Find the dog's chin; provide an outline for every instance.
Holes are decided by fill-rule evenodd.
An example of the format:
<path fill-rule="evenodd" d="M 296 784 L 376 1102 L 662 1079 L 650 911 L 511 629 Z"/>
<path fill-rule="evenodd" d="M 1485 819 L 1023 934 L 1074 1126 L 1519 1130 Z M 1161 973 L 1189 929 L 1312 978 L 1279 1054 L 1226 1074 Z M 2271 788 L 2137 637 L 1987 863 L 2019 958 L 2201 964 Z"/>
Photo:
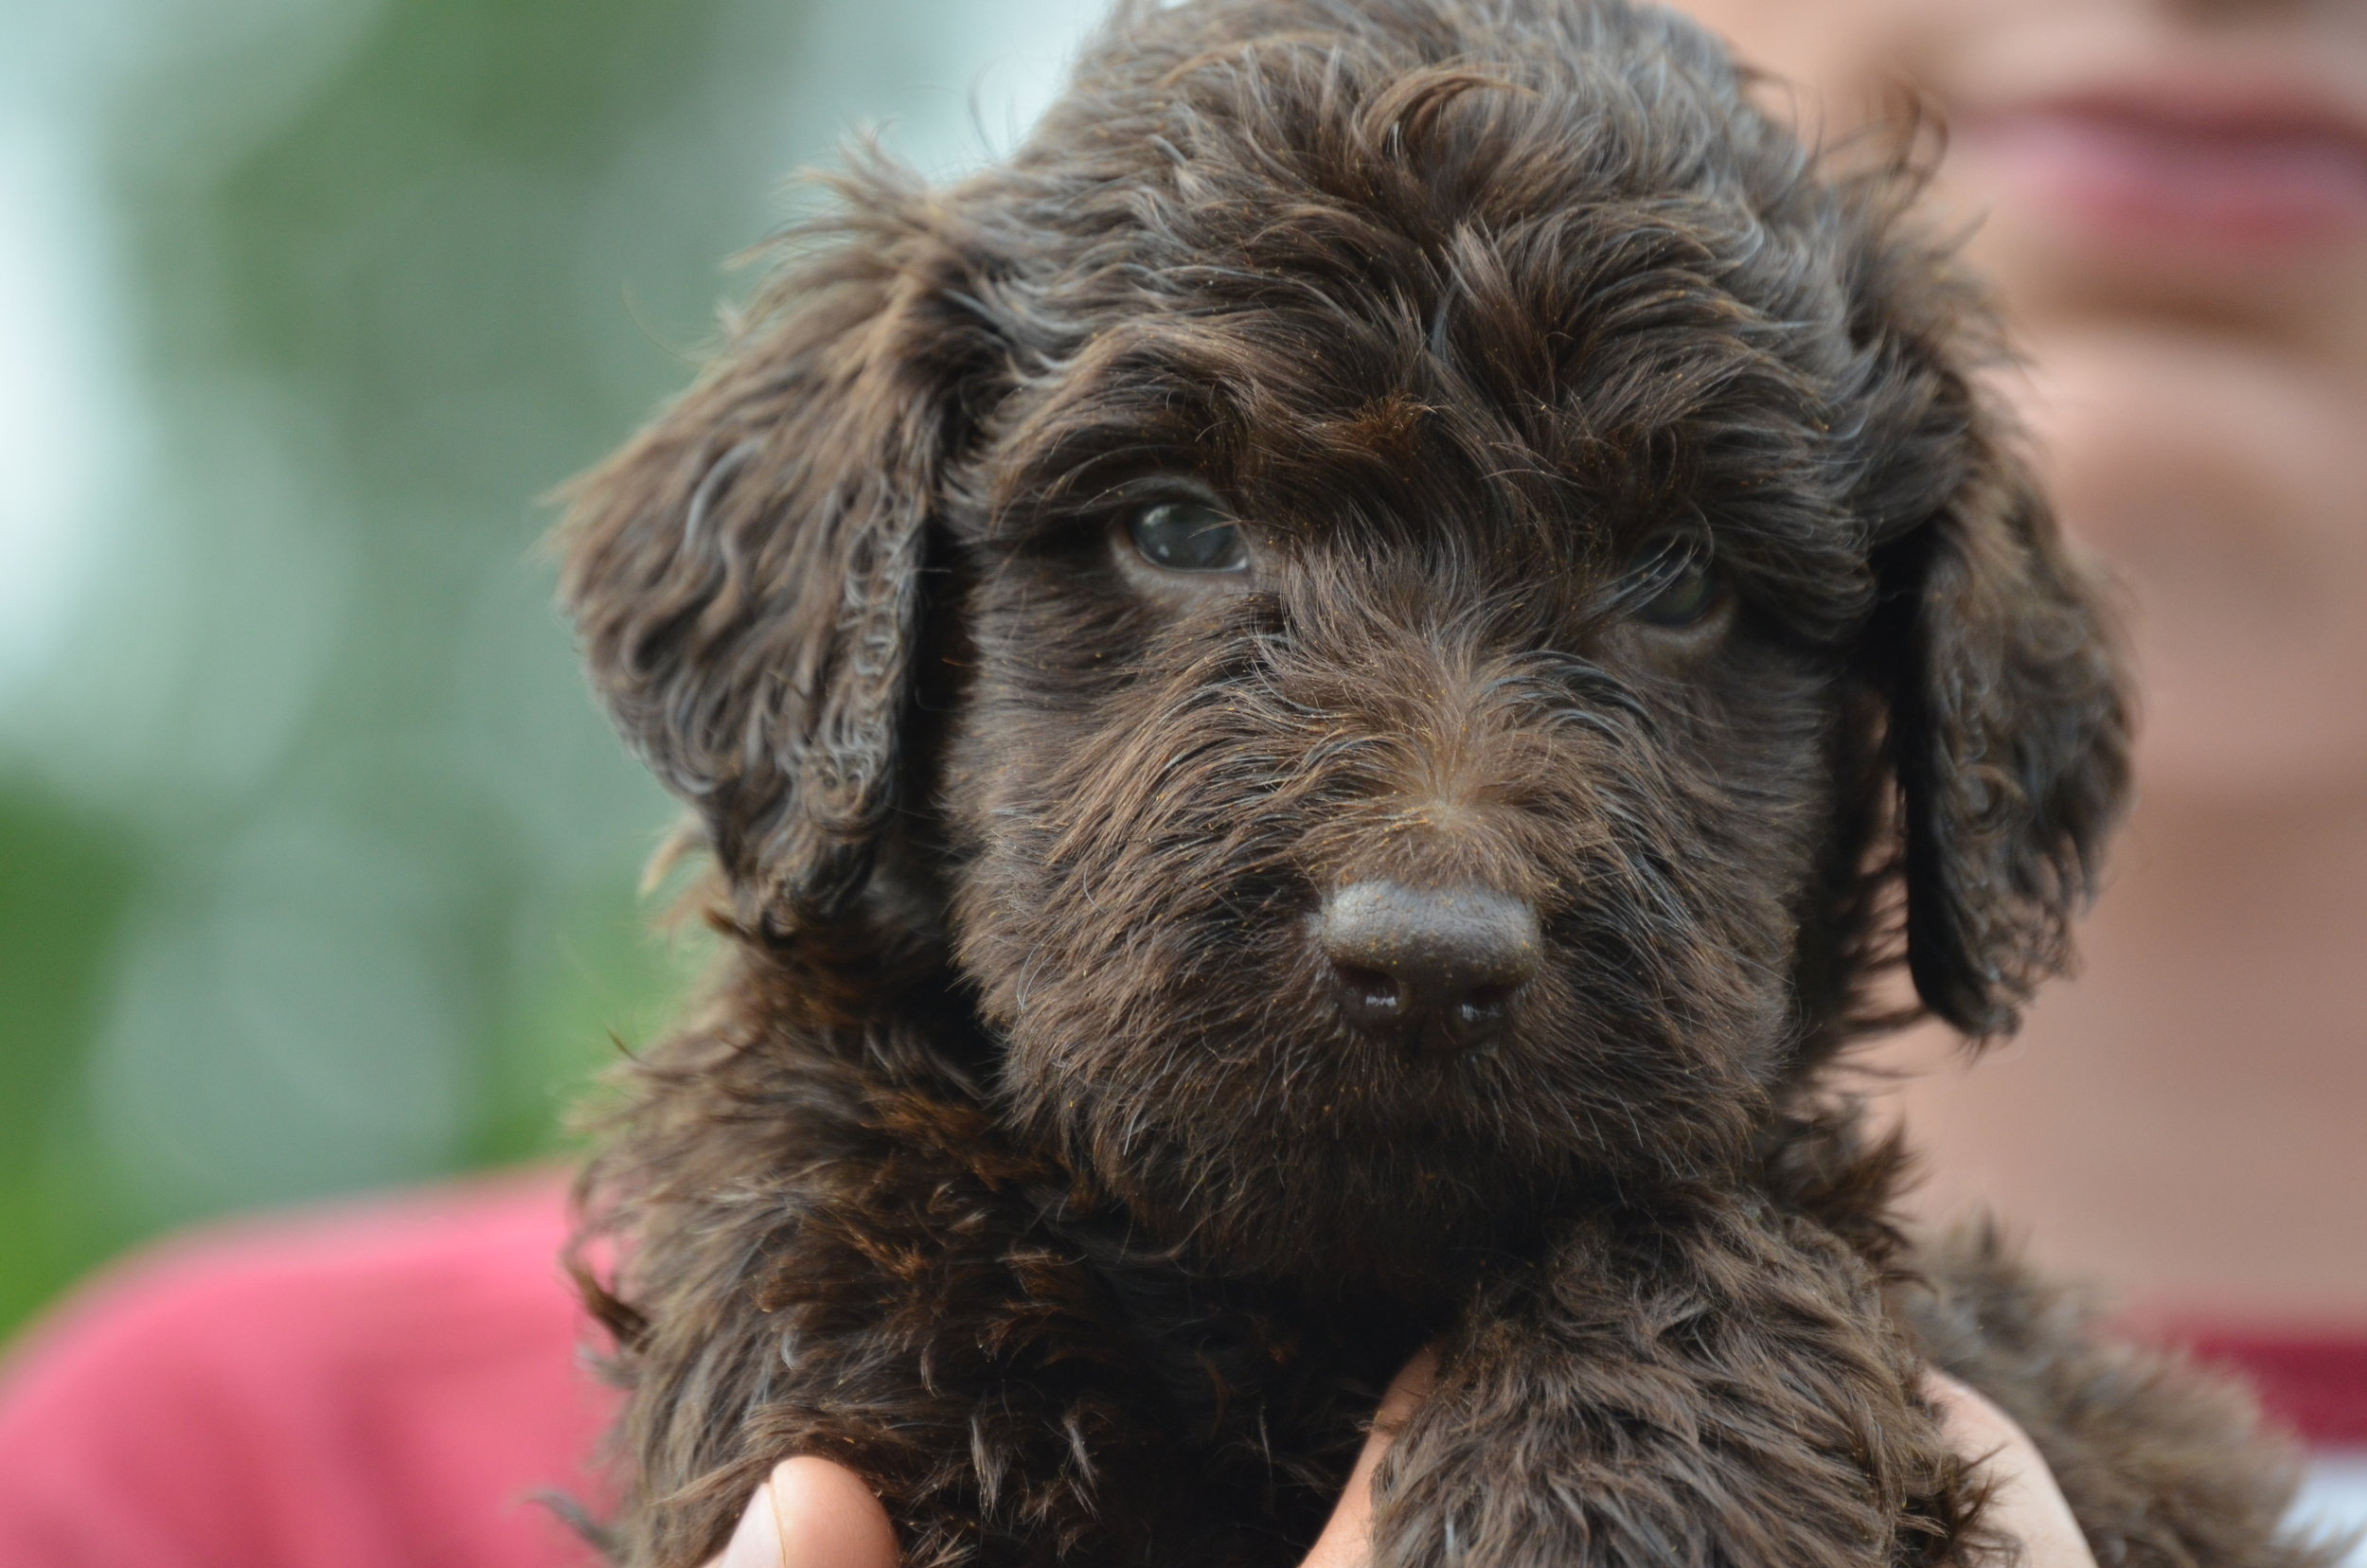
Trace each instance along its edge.
<path fill-rule="evenodd" d="M 1352 1113 L 1334 1103 L 1300 1106 L 1284 1096 L 1211 1093 L 1175 1114 L 1144 1112 L 1134 1098 L 1070 1084 L 1063 1095 L 1022 1094 L 1020 1118 L 1044 1132 L 1092 1187 L 1121 1203 L 1145 1241 L 1177 1250 L 1211 1272 L 1284 1279 L 1320 1293 L 1376 1292 L 1418 1305 L 1469 1276 L 1477 1259 L 1519 1246 L 1581 1180 L 1569 1151 L 1515 1150 L 1442 1105 L 1442 1083 L 1414 1074 L 1397 1094 L 1362 1096 Z"/>
<path fill-rule="evenodd" d="M 1707 994 L 1672 1007 L 1609 960 L 1550 968 L 1535 976 L 1486 1037 L 1444 1050 L 1414 1032 L 1361 1029 L 1302 967 L 1251 951 L 1215 981 L 1132 970 L 1107 953 L 1041 962 L 1026 993 L 988 991 L 989 1019 L 1003 1029 L 1002 1109 L 1027 1143 L 1067 1164 L 1088 1188 L 1118 1201 L 1138 1235 L 1216 1270 L 1420 1298 L 1437 1279 L 1469 1275 L 1472 1257 L 1522 1247 L 1548 1217 L 1593 1195 L 1619 1196 L 1714 1164 L 1717 1150 L 1745 1144 L 1751 1094 L 1739 1042 L 1777 1032 L 1759 998 Z"/>
<path fill-rule="evenodd" d="M 1379 1169 L 1372 1161 L 1325 1161 L 1295 1152 L 1253 1165 L 1237 1150 L 1228 1150 L 1221 1170 L 1182 1158 L 1148 1163 L 1152 1168 L 1109 1172 L 1100 1185 L 1123 1202 L 1144 1233 L 1213 1273 L 1286 1280 L 1318 1294 L 1372 1293 L 1421 1304 L 1437 1297 L 1470 1274 L 1478 1259 L 1516 1247 L 1547 1204 L 1542 1195 L 1506 1170 L 1482 1171 L 1471 1159 L 1442 1149 L 1435 1159 L 1397 1159 Z M 1193 1169 L 1208 1171 L 1210 1180 L 1194 1181 Z"/>

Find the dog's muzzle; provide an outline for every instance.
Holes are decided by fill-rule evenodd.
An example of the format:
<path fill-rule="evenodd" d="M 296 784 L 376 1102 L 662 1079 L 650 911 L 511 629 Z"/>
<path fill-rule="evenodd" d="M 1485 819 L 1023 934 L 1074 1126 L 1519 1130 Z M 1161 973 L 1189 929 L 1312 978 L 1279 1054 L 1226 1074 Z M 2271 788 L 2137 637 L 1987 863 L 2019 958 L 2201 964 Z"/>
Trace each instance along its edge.
<path fill-rule="evenodd" d="M 1338 1006 L 1352 1026 L 1365 1034 L 1439 1051 L 1468 1050 L 1491 1042 L 1503 1029 L 1515 993 L 1537 972 L 1541 959 L 1541 934 L 1537 911 L 1522 900 L 1476 884 L 1417 889 L 1384 881 L 1365 881 L 1338 889 L 1326 900 L 1318 920 L 1318 938 L 1332 969 Z"/>

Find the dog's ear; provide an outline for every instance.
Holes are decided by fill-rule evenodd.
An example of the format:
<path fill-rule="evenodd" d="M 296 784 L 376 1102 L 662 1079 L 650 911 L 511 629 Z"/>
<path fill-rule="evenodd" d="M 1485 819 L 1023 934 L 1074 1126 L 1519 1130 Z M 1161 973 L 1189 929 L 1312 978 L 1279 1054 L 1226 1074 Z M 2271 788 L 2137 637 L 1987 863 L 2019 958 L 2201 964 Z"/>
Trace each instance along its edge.
<path fill-rule="evenodd" d="M 2093 577 L 2072 556 L 2019 446 L 2018 432 L 1975 380 L 1967 360 L 1985 355 L 1985 308 L 1970 293 L 1927 272 L 1919 285 L 1893 294 L 1878 350 L 1896 417 L 1864 433 L 1889 450 L 1870 466 L 1878 602 L 1864 648 L 1866 679 L 1883 694 L 1901 832 L 1908 968 L 1924 1007 L 1977 1041 L 2012 1032 L 2034 987 L 2069 964 L 2071 924 L 2093 895 L 2104 844 L 2127 802 L 2129 708 L 2118 640 Z"/>
<path fill-rule="evenodd" d="M 2093 586 L 2065 552 L 2046 506 L 2018 461 L 1990 451 L 1951 507 L 1885 553 L 1879 580 L 1903 618 L 1891 695 L 1889 742 L 1903 822 L 1909 969 L 1919 995 L 1930 1009 L 1976 1040 L 2012 1032 L 2034 987 L 2068 964 L 2070 924 L 2093 894 L 2103 845 L 2126 800 L 2127 723 L 2121 672 Z"/>
<path fill-rule="evenodd" d="M 882 826 L 897 798 L 900 729 L 911 696 L 924 550 L 948 456 L 963 439 L 964 392 L 985 362 L 983 327 L 970 306 L 975 260 L 948 231 L 947 213 L 915 187 L 874 181 L 848 194 L 847 216 L 804 240 L 807 257 L 776 277 L 708 373 L 616 456 L 577 484 L 563 534 L 562 598 L 576 621 L 595 681 L 625 735 L 665 784 L 695 808 L 735 890 L 742 918 L 775 933 L 813 928 L 842 917 L 865 882 Z"/>

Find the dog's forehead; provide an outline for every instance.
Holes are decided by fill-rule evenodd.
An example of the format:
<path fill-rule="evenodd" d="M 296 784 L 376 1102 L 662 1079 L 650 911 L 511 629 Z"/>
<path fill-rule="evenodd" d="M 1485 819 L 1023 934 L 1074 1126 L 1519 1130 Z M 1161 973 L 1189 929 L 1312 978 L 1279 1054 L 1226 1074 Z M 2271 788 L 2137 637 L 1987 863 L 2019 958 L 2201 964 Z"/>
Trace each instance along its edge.
<path fill-rule="evenodd" d="M 1646 531 L 1678 521 L 1748 531 L 1771 511 L 1840 518 L 1832 362 L 1847 352 L 1839 309 L 1750 297 L 1727 255 L 1695 227 L 1644 224 L 1631 205 L 1605 202 L 1495 233 L 1470 223 L 1423 244 L 1404 235 L 1392 261 L 1336 224 L 1326 241 L 1257 240 L 1295 250 L 1289 258 L 1202 258 L 1165 235 L 1139 276 L 1154 280 L 1121 307 L 1099 302 L 1078 341 L 1031 369 L 996 426 L 998 507 L 1053 495 L 1082 503 L 1150 472 L 1191 473 L 1244 512 L 1285 532 L 1378 526 L 1526 526 L 1546 518 L 1585 554 L 1616 554 Z"/>
<path fill-rule="evenodd" d="M 1606 556 L 1674 520 L 1743 534 L 1739 550 L 1863 556 L 1846 514 L 1866 358 L 1852 330 L 1856 282 L 1878 233 L 1823 180 L 1800 147 L 1749 105 L 1716 43 L 1676 18 L 1611 7 L 1440 10 L 1413 36 L 1388 6 L 1365 14 L 1279 5 L 1308 30 L 1255 39 L 1199 37 L 1179 7 L 1174 56 L 1163 55 L 1159 21 L 1088 66 L 1002 187 L 1006 263 L 972 300 L 1005 335 L 1009 381 L 985 423 L 990 518 L 1017 526 L 1071 514 L 1148 472 L 1186 472 L 1274 529 L 1555 525 L 1562 538 Z"/>

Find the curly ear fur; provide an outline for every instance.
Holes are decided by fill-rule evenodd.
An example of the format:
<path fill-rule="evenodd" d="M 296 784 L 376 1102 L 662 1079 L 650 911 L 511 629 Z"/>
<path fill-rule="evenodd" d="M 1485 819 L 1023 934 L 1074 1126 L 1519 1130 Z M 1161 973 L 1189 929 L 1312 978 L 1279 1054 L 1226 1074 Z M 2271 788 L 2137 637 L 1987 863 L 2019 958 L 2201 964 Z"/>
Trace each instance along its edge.
<path fill-rule="evenodd" d="M 2103 847 L 2127 801 L 2130 714 L 2126 680 L 2096 581 L 2073 558 L 2017 447 L 2015 428 L 1970 378 L 1987 345 L 1967 340 L 1964 323 L 1988 320 L 1986 312 L 1964 304 L 1972 287 L 1926 254 L 1902 266 L 1913 241 L 1902 238 L 1867 291 L 1878 372 L 1913 389 L 1891 406 L 1913 411 L 1900 428 L 1868 434 L 1885 454 L 1860 495 L 1875 530 L 1876 611 L 1863 646 L 1864 674 L 1888 707 L 1886 748 L 1898 792 L 1909 971 L 1927 1008 L 1977 1041 L 2012 1032 L 2034 988 L 2070 963 L 2069 927 L 2094 891 Z"/>
<path fill-rule="evenodd" d="M 2068 965 L 2070 924 L 2093 893 L 2102 847 L 2127 799 L 2128 722 L 2124 687 L 2093 587 L 2067 552 L 2044 503 L 2016 462 L 1984 437 L 1985 460 L 1951 508 L 1899 548 L 1884 574 L 1913 610 L 1891 706 L 1891 748 L 1903 805 L 1910 973 L 1929 1008 L 1976 1040 L 2012 1032 L 2034 987 Z"/>
<path fill-rule="evenodd" d="M 576 619 L 595 680 L 626 737 L 666 784 L 698 811 L 750 926 L 778 935 L 836 920 L 865 883 L 881 828 L 897 795 L 899 732 L 910 694 L 926 535 L 944 457 L 959 439 L 959 384 L 981 359 L 980 328 L 950 303 L 971 272 L 941 205 L 878 162 L 844 181 L 845 212 L 793 238 L 817 249 L 778 275 L 705 377 L 619 454 L 578 483 L 564 532 L 563 602 Z"/>

